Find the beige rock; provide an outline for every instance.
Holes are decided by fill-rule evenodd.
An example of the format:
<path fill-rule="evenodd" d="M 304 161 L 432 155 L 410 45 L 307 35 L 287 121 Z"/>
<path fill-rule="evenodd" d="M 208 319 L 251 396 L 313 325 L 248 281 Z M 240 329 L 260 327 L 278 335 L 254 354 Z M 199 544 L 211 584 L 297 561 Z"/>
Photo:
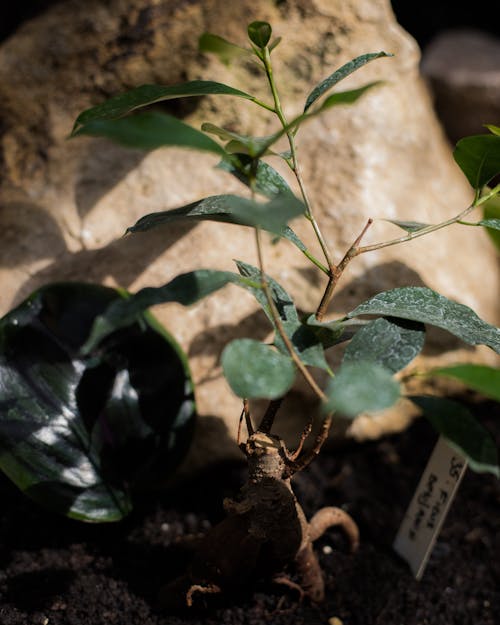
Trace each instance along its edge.
<path fill-rule="evenodd" d="M 345 89 L 383 78 L 385 84 L 369 93 L 354 107 L 340 107 L 300 130 L 298 140 L 303 172 L 317 215 L 338 260 L 369 217 L 408 219 L 434 223 L 452 216 L 468 204 L 472 194 L 452 159 L 418 71 L 419 51 L 414 41 L 397 25 L 387 0 L 354 0 L 338 3 L 315 0 L 296 0 L 284 3 L 257 0 L 229 3 L 218 0 L 184 3 L 169 0 L 89 0 L 84 3 L 69 0 L 23 26 L 0 48 L 0 107 L 3 173 L 0 218 L 3 243 L 0 249 L 0 315 L 37 287 L 54 279 L 89 280 L 135 289 L 167 282 L 178 273 L 201 267 L 232 269 L 233 257 L 256 263 L 253 234 L 247 228 L 207 223 L 191 227 L 182 225 L 121 239 L 125 228 L 147 213 L 177 206 L 210 194 L 242 190 L 236 181 L 213 167 L 217 159 L 179 150 L 160 150 L 147 154 L 125 150 L 98 139 L 65 140 L 78 112 L 126 88 L 149 82 L 169 84 L 203 77 L 229 83 L 268 98 L 261 75 L 245 62 L 230 68 L 197 53 L 197 35 L 207 30 L 244 43 L 246 24 L 253 19 L 268 19 L 284 40 L 274 53 L 277 78 L 287 115 L 298 114 L 311 87 L 341 64 L 362 53 L 385 50 L 397 56 L 371 63 L 341 84 Z M 379 290 L 410 284 L 424 284 L 477 309 L 491 323 L 497 317 L 498 285 L 494 253 L 486 237 L 475 229 L 455 227 L 401 247 L 397 246 L 357 258 L 341 282 L 333 310 L 343 312 Z M 231 438 L 235 436 L 240 405 L 221 377 L 217 358 L 228 339 L 244 336 L 267 337 L 269 329 L 250 296 L 230 287 L 188 310 L 176 305 L 162 306 L 155 311 L 190 355 L 202 421 L 211 431 L 199 430 L 191 466 L 236 453 L 236 446 L 220 445 L 225 425 Z M 229 98 L 206 98 L 163 106 L 197 125 L 204 119 L 245 132 L 265 134 L 277 128 L 270 116 L 248 102 Z M 302 310 L 312 310 L 320 297 L 324 281 L 287 242 L 265 247 L 266 267 L 293 294 Z M 283 412 L 305 422 L 315 405 L 310 393 L 300 381 Z M 444 335 L 436 335 L 437 346 L 449 361 L 473 357 Z M 365 237 L 367 243 L 400 236 L 402 231 L 380 220 Z M 318 249 L 307 223 L 293 225 L 306 243 Z M 284 433 L 291 431 L 283 419 L 279 425 Z M 437 351 L 433 343 L 428 358 Z"/>

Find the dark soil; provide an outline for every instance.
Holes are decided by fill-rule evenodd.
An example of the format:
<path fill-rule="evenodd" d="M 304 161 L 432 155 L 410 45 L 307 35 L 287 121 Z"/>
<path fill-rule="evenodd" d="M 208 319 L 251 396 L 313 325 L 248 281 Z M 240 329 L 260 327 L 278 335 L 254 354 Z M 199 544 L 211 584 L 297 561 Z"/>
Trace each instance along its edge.
<path fill-rule="evenodd" d="M 327 601 L 319 607 L 298 603 L 295 591 L 263 582 L 257 587 L 244 589 L 239 596 L 207 597 L 194 612 L 184 615 L 163 614 L 155 607 L 158 588 L 181 569 L 186 549 L 178 538 L 204 531 L 222 518 L 222 497 L 234 495 L 245 478 L 245 466 L 234 464 L 215 467 L 176 490 L 139 501 L 134 513 L 124 522 L 112 525 L 86 525 L 46 513 L 19 493 L 3 476 L 0 480 L 0 625 L 196 625 L 324 624 L 341 622 L 345 625 L 498 625 L 500 621 L 500 482 L 490 475 L 466 474 L 421 583 L 414 580 L 407 567 L 391 549 L 392 540 L 437 437 L 425 421 L 419 420 L 404 434 L 365 444 L 348 444 L 340 449 L 325 452 L 308 471 L 298 475 L 294 483 L 297 495 L 308 516 L 323 505 L 343 505 L 360 525 L 362 545 L 356 555 L 349 555 L 344 537 L 337 530 L 329 530 L 316 544 L 327 581 Z M 486 426 L 500 439 L 500 406 L 484 402 L 473 407 Z"/>

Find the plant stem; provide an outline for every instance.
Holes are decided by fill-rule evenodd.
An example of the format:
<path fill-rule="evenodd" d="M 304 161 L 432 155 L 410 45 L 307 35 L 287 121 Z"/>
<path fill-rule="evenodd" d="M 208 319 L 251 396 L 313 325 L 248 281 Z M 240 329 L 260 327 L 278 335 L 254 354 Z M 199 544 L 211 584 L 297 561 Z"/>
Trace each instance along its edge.
<path fill-rule="evenodd" d="M 462 211 L 457 216 L 436 224 L 427 226 L 415 232 L 411 232 L 404 236 L 387 241 L 361 247 L 357 248 L 354 254 L 356 256 L 368 252 L 399 244 L 428 234 L 458 222 L 475 208 L 482 202 L 474 203 Z"/>
<path fill-rule="evenodd" d="M 323 401 L 327 399 L 326 395 L 316 383 L 296 352 L 292 343 L 285 331 L 275 304 L 270 291 L 268 283 L 265 276 L 265 272 L 263 258 L 260 227 L 255 228 L 256 244 L 258 257 L 259 267 L 261 274 L 261 285 L 267 300 L 268 304 L 274 324 L 288 351 L 291 357 L 298 369 L 317 396 Z"/>
<path fill-rule="evenodd" d="M 318 321 L 322 321 L 332 298 L 333 294 L 339 280 L 350 261 L 356 256 L 359 245 L 364 235 L 373 222 L 373 219 L 368 219 L 367 223 L 345 254 L 343 258 L 336 268 L 333 274 L 330 278 L 323 296 L 316 312 L 315 316 Z"/>
<path fill-rule="evenodd" d="M 312 211 L 311 206 L 298 163 L 294 134 L 292 130 L 288 130 L 286 133 L 288 139 L 291 155 L 291 168 L 297 180 L 304 203 L 306 207 L 306 217 L 310 222 L 312 226 L 323 253 L 328 266 L 329 274 L 333 275 L 335 267 L 330 251 Z M 283 129 L 287 128 L 288 124 L 282 108 L 281 103 L 274 78 L 270 56 L 268 48 L 266 46 L 262 59 L 270 87 L 274 102 L 275 113 L 279 119 Z"/>

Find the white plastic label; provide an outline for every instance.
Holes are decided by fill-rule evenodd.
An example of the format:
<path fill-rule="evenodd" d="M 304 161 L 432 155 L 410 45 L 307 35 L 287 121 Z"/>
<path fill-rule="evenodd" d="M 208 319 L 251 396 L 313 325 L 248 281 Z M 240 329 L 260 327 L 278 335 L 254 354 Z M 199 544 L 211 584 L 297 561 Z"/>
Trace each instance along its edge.
<path fill-rule="evenodd" d="M 394 550 L 407 561 L 416 578 L 421 579 L 435 543 L 461 480 L 467 468 L 467 463 L 464 457 L 448 445 L 444 438 L 440 437 L 434 449 L 400 527 L 393 545 Z"/>

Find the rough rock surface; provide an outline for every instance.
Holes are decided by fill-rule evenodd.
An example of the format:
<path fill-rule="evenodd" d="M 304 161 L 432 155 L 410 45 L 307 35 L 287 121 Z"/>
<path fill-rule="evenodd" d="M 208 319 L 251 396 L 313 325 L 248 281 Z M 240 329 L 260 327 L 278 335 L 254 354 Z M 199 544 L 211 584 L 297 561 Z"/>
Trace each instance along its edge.
<path fill-rule="evenodd" d="M 434 95 L 437 113 L 442 120 L 449 136 L 455 141 L 469 134 L 481 134 L 485 132 L 484 123 L 500 124 L 500 38 L 478 30 L 455 29 L 442 32 L 427 46 L 422 61 L 422 72 L 429 82 Z"/>
<path fill-rule="evenodd" d="M 145 285 L 160 285 L 180 272 L 202 267 L 232 269 L 233 257 L 256 263 L 252 232 L 243 228 L 206 223 L 191 228 L 183 225 L 122 239 L 125 228 L 146 213 L 180 205 L 210 194 L 239 190 L 238 184 L 214 167 L 215 159 L 177 150 L 161 150 L 147 154 L 125 150 L 98 139 L 65 140 L 79 111 L 131 86 L 151 82 L 167 84 L 202 78 L 230 83 L 265 97 L 261 76 L 245 63 L 229 68 L 197 52 L 197 35 L 207 30 L 243 43 L 247 23 L 254 19 L 267 19 L 284 39 L 274 54 L 278 81 L 287 114 L 298 113 L 311 87 L 347 60 L 365 52 L 385 50 L 397 56 L 372 62 L 342 84 L 347 88 L 382 78 L 386 83 L 363 98 L 354 108 L 342 107 L 304 128 L 299 135 L 300 158 L 315 210 L 338 259 L 370 216 L 434 222 L 453 216 L 470 202 L 470 189 L 452 159 L 418 71 L 419 51 L 414 41 L 397 25 L 387 0 L 351 0 L 336 4 L 327 0 L 251 1 L 110 0 L 66 1 L 21 27 L 0 49 L 0 154 L 3 176 L 1 184 L 0 315 L 40 285 L 54 280 L 87 280 L 120 285 L 134 291 Z M 408 284 L 424 284 L 475 308 L 486 320 L 495 321 L 499 291 L 493 251 L 479 229 L 453 228 L 401 247 L 393 247 L 358 258 L 342 282 L 333 308 L 343 312 L 376 291 Z M 198 405 L 203 418 L 196 454 L 201 463 L 232 452 L 220 443 L 223 433 L 234 437 L 240 405 L 220 376 L 218 359 L 224 340 L 250 334 L 264 338 L 269 332 L 251 297 L 231 287 L 188 310 L 174 304 L 155 311 L 189 353 L 198 391 Z M 270 133 L 276 124 L 250 103 L 229 98 L 178 101 L 163 108 L 197 124 L 207 119 L 242 132 Z M 321 294 L 322 279 L 307 266 L 299 254 L 284 242 L 266 249 L 266 268 L 296 296 L 299 307 L 310 311 Z M 450 362 L 461 357 L 456 343 L 439 334 L 426 355 L 433 360 L 438 345 Z M 309 412 L 315 403 L 300 382 L 289 408 L 292 413 Z M 399 236 L 401 231 L 382 221 L 371 227 L 366 243 Z M 309 245 L 316 246 L 306 223 L 296 223 L 297 232 Z"/>

